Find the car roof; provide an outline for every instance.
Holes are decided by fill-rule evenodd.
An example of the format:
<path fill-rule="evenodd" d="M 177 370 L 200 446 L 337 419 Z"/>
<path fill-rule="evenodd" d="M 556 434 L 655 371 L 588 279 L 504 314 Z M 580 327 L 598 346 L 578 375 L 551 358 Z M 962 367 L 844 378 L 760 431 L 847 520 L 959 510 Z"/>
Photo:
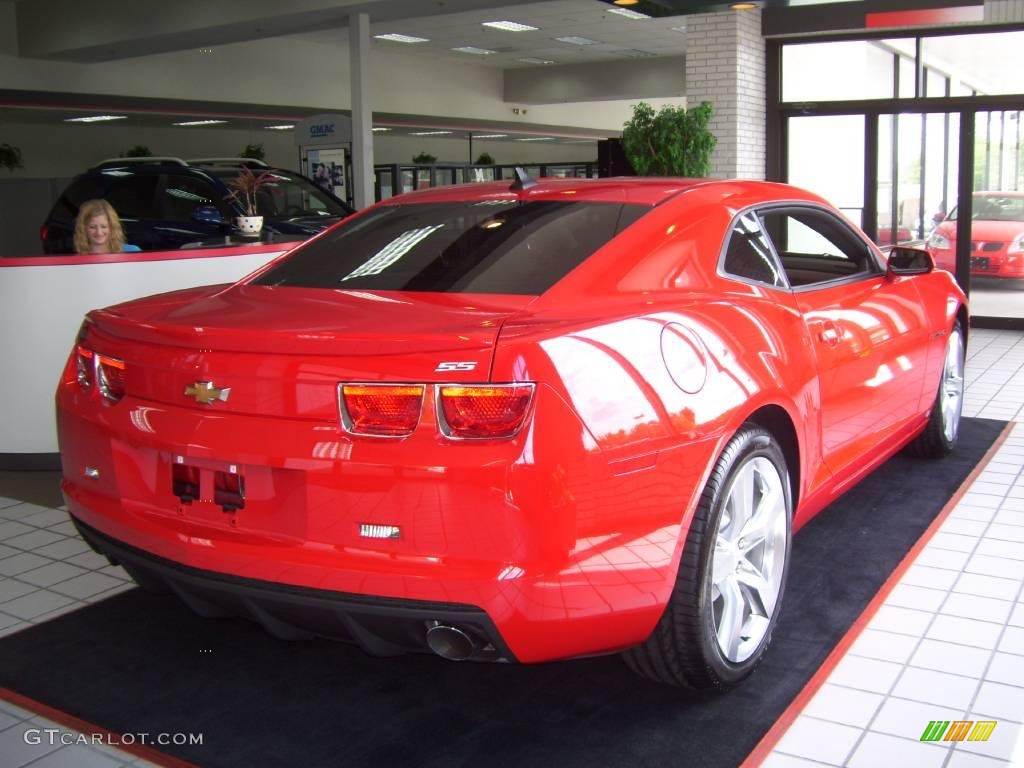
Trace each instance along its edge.
<path fill-rule="evenodd" d="M 445 186 L 405 193 L 386 199 L 380 205 L 401 205 L 409 203 L 462 202 L 505 200 L 584 200 L 594 202 L 612 202 L 657 205 L 691 189 L 699 188 L 713 194 L 717 192 L 724 198 L 740 194 L 753 200 L 770 200 L 783 199 L 822 202 L 821 198 L 799 188 L 773 182 L 666 177 L 608 177 L 563 179 L 541 178 L 525 189 L 513 189 L 511 180 Z"/>

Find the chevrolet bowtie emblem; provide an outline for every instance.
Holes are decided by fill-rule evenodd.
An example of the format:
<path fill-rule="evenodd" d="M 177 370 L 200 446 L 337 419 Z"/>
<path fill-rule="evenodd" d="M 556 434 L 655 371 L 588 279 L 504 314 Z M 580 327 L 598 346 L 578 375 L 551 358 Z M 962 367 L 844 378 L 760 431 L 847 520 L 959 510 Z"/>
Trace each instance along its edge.
<path fill-rule="evenodd" d="M 185 387 L 184 395 L 193 398 L 199 403 L 208 405 L 215 400 L 227 401 L 231 390 L 230 388 L 217 388 L 211 381 L 198 381 Z"/>

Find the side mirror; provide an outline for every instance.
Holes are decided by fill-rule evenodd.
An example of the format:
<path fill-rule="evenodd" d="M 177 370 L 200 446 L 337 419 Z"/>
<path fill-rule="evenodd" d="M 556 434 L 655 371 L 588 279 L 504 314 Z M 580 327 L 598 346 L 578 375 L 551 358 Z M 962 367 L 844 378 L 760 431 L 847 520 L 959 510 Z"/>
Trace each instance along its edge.
<path fill-rule="evenodd" d="M 192 214 L 192 218 L 196 221 L 204 224 L 217 225 L 226 223 L 220 212 L 216 206 L 209 205 L 207 206 L 199 206 L 195 208 Z"/>
<path fill-rule="evenodd" d="M 897 246 L 892 248 L 888 255 L 886 275 L 891 280 L 897 277 L 917 275 L 931 273 L 934 269 L 934 262 L 931 256 L 926 250 L 904 246 Z"/>

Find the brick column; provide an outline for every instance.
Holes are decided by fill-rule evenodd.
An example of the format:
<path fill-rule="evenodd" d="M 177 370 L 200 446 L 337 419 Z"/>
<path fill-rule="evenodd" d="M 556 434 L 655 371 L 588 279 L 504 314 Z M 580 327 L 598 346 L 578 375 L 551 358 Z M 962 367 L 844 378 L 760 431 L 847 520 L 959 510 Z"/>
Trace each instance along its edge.
<path fill-rule="evenodd" d="M 761 33 L 761 10 L 687 15 L 686 89 L 688 107 L 710 100 L 714 107 L 710 128 L 718 139 L 712 162 L 712 176 L 718 178 L 737 178 L 764 179 L 766 174 L 765 43 Z"/>

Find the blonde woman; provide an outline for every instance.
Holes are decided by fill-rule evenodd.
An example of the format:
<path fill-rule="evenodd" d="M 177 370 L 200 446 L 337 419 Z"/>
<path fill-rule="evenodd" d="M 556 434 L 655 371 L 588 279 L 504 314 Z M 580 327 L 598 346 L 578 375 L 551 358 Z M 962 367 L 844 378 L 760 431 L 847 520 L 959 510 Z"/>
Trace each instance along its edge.
<path fill-rule="evenodd" d="M 104 199 L 93 199 L 85 202 L 81 205 L 75 224 L 74 242 L 76 253 L 89 255 L 141 251 L 137 246 L 126 244 L 121 222 L 114 208 Z"/>

